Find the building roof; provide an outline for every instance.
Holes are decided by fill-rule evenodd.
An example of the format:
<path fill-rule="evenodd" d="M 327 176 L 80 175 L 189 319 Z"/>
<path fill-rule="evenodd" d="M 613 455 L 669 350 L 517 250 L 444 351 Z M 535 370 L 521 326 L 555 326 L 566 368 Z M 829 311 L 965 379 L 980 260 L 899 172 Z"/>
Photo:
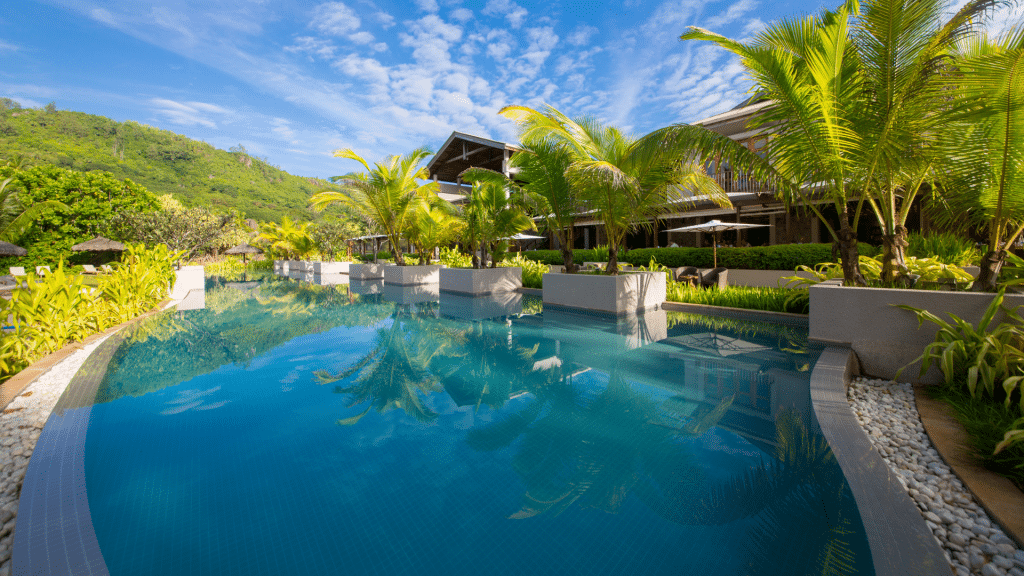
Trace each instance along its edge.
<path fill-rule="evenodd" d="M 457 182 L 460 174 L 470 167 L 479 167 L 502 172 L 504 167 L 503 162 L 506 154 L 510 155 L 519 149 L 518 147 L 502 142 L 454 131 L 447 140 L 429 162 L 426 167 L 432 179 L 436 176 L 438 180 L 446 182 Z"/>
<path fill-rule="evenodd" d="M 694 123 L 703 126 L 715 132 L 734 138 L 746 137 L 765 130 L 765 126 L 753 132 L 748 125 L 751 119 L 760 111 L 773 105 L 775 101 L 753 98 L 728 111 L 700 120 Z M 746 103 L 752 100 L 754 103 Z"/>

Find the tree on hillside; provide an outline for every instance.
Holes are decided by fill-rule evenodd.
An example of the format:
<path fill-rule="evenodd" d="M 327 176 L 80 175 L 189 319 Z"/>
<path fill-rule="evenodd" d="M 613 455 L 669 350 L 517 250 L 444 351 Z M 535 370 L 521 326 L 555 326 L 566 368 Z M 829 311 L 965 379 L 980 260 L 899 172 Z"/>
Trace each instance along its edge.
<path fill-rule="evenodd" d="M 131 211 L 150 211 L 156 209 L 156 198 L 143 187 L 129 180 L 118 180 L 106 172 L 82 173 L 45 164 L 26 170 L 15 170 L 9 167 L 0 167 L 0 178 L 12 178 L 11 185 L 17 187 L 20 200 L 25 205 L 51 201 L 61 202 L 65 207 L 53 209 L 40 216 L 25 237 L 24 242 L 32 262 L 51 264 L 67 259 L 74 254 L 70 249 L 72 245 L 107 231 L 108 224 L 114 214 Z"/>
<path fill-rule="evenodd" d="M 250 234 L 240 230 L 236 217 L 215 214 L 207 208 L 198 207 L 186 208 L 169 194 L 158 197 L 159 211 L 129 211 L 116 213 L 111 217 L 109 228 L 111 237 L 124 241 L 145 243 L 150 246 L 162 243 L 167 245 L 171 250 L 184 251 L 186 259 L 218 249 L 238 244 L 247 240 Z"/>

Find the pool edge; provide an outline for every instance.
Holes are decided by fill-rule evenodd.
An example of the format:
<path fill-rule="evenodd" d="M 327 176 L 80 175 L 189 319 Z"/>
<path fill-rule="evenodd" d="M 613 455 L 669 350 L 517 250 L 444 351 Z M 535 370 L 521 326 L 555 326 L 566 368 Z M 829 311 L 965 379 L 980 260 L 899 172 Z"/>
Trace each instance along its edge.
<path fill-rule="evenodd" d="M 952 574 L 952 569 L 940 545 L 928 528 L 918 509 L 881 456 L 872 448 L 869 438 L 858 422 L 846 397 L 846 386 L 858 370 L 858 359 L 850 347 L 831 344 L 825 347 L 811 374 L 810 387 L 812 407 L 816 421 L 833 451 L 854 496 L 868 540 L 876 576 L 888 576 Z"/>

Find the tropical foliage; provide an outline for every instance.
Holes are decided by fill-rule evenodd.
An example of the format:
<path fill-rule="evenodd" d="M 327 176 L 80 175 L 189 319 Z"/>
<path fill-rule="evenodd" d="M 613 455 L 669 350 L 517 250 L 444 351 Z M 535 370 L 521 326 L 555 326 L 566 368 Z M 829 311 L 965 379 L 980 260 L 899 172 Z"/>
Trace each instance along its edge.
<path fill-rule="evenodd" d="M 10 177 L 0 182 L 0 241 L 18 244 L 28 231 L 36 219 L 49 210 L 68 207 L 62 203 L 51 200 L 36 203 L 26 207 L 21 202 L 14 188 L 8 186 L 14 178 Z"/>
<path fill-rule="evenodd" d="M 88 336 L 130 319 L 151 308 L 166 297 L 175 276 L 173 267 L 183 254 L 168 250 L 166 245 L 148 249 L 141 245 L 129 245 L 122 263 L 110 274 L 100 277 L 98 285 L 94 288 L 86 285 L 83 275 L 69 275 L 61 264 L 43 279 L 29 274 L 25 286 L 14 289 L 9 300 L 0 300 L 0 316 L 9 319 L 14 330 L 0 337 L 0 379 L 6 379 L 40 357 L 60 349 L 69 342 L 80 341 Z"/>
<path fill-rule="evenodd" d="M 317 248 L 309 234 L 310 223 L 298 223 L 285 216 L 279 225 L 271 222 L 264 224 L 258 239 L 259 243 L 265 247 L 265 251 L 271 258 L 300 260 L 313 252 Z"/>
<path fill-rule="evenodd" d="M 311 205 L 318 212 L 336 204 L 340 205 L 359 215 L 365 222 L 371 233 L 379 233 L 386 236 L 395 254 L 397 265 L 405 265 L 404 256 L 400 251 L 401 239 L 412 227 L 423 202 L 430 202 L 436 195 L 437 184 L 433 182 L 422 184 L 418 180 L 426 179 L 427 171 L 419 165 L 431 152 L 426 148 L 420 148 L 403 156 L 389 156 L 371 167 L 368 162 L 351 149 L 336 150 L 334 156 L 358 161 L 366 171 L 332 178 L 340 190 L 321 192 L 310 198 Z"/>
<path fill-rule="evenodd" d="M 107 227 L 112 238 L 129 242 L 141 242 L 151 246 L 164 244 L 173 250 L 183 250 L 185 260 L 217 249 L 229 247 L 246 241 L 253 232 L 238 218 L 213 214 L 210 210 L 200 207 L 186 208 L 167 194 L 159 198 L 161 209 L 150 211 L 124 211 L 113 214 Z"/>
<path fill-rule="evenodd" d="M 48 164 L 80 172 L 99 171 L 108 172 L 118 181 L 129 179 L 158 195 L 173 193 L 189 206 L 202 206 L 220 213 L 238 212 L 247 218 L 278 222 L 285 214 L 294 219 L 311 219 L 313 215 L 307 204 L 309 196 L 323 189 L 329 184 L 323 180 L 292 175 L 271 164 L 268 160 L 252 154 L 240 145 L 227 150 L 218 149 L 209 144 L 132 121 L 118 122 L 102 116 L 59 110 L 53 112 L 0 106 L 0 158 L 9 158 L 15 155 L 25 159 L 22 166 Z"/>
<path fill-rule="evenodd" d="M 494 268 L 503 257 L 510 237 L 523 231 L 536 229 L 534 222 L 527 214 L 526 210 L 528 205 L 526 195 L 512 186 L 504 176 L 487 170 L 472 168 L 463 173 L 463 180 L 474 183 L 469 198 L 463 210 L 463 217 L 466 223 L 464 238 L 473 258 L 473 268 L 486 267 L 487 255 L 491 253 L 491 268 Z"/>

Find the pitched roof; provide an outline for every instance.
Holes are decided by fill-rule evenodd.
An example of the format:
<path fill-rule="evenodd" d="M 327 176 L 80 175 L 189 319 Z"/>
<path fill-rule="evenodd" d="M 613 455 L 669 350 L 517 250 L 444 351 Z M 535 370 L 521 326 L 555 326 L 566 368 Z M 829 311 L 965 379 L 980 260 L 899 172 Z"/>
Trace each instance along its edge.
<path fill-rule="evenodd" d="M 445 182 L 456 182 L 461 173 L 471 167 L 479 167 L 501 172 L 503 168 L 503 161 L 506 154 L 510 155 L 519 149 L 518 147 L 502 142 L 454 131 L 426 166 L 431 178 L 436 175 L 439 180 Z"/>

